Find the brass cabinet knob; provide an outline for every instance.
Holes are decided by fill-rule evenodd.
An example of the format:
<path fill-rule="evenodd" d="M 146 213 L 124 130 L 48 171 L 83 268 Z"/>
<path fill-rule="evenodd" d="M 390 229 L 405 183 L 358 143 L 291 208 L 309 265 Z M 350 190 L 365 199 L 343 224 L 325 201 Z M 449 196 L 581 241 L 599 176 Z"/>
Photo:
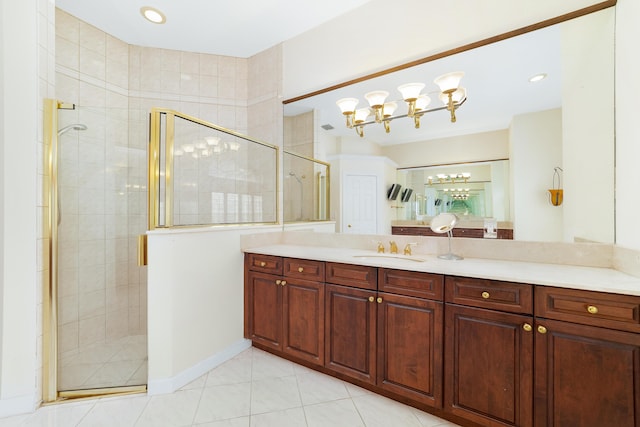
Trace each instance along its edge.
<path fill-rule="evenodd" d="M 287 283 L 284 279 L 281 283 L 282 286 L 285 286 Z"/>
<path fill-rule="evenodd" d="M 544 334 L 548 333 L 547 332 L 547 328 L 541 325 L 537 327 L 537 329 L 539 333 Z"/>
<path fill-rule="evenodd" d="M 261 263 L 260 261 L 260 266 L 263 267 L 267 266 L 266 265 L 266 262 L 262 261 Z"/>
<path fill-rule="evenodd" d="M 596 306 L 590 305 L 587 307 L 587 311 L 591 314 L 597 314 L 599 310 L 598 309 Z"/>
<path fill-rule="evenodd" d="M 298 272 L 302 273 L 304 270 L 304 268 L 303 267 L 299 267 L 298 270 Z"/>
<path fill-rule="evenodd" d="M 490 296 L 489 292 L 484 291 L 484 293 L 483 291 L 481 295 L 482 297 L 482 298 L 486 299 L 490 298 Z"/>
<path fill-rule="evenodd" d="M 382 301 L 383 301 L 381 297 L 378 297 L 377 299 L 377 303 L 382 303 Z"/>
<path fill-rule="evenodd" d="M 532 327 L 530 324 L 526 323 L 524 324 L 523 325 L 523 330 L 527 332 L 531 332 L 533 328 Z"/>
<path fill-rule="evenodd" d="M 368 298 L 369 302 L 374 302 L 374 298 L 375 297 L 371 296 Z"/>
<path fill-rule="evenodd" d="M 281 280 L 277 280 L 275 281 L 276 285 L 281 285 L 282 280 L 281 282 Z"/>

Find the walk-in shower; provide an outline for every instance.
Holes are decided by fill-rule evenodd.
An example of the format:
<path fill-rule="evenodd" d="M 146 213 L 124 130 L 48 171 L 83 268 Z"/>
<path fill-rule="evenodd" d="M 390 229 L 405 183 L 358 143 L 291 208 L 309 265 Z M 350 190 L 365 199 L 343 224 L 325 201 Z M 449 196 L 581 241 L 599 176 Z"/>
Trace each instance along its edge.
<path fill-rule="evenodd" d="M 299 197 L 298 201 L 300 206 L 298 218 L 297 216 L 296 220 L 300 222 L 303 218 L 303 199 L 304 191 L 302 179 L 306 179 L 306 176 L 302 174 L 300 178 L 294 171 L 290 171 L 289 176 L 294 178 L 297 182 L 299 185 Z"/>
<path fill-rule="evenodd" d="M 127 132 L 109 131 L 107 124 L 118 125 L 117 118 L 126 117 L 126 110 L 101 106 L 79 106 L 48 99 L 44 103 L 44 123 L 45 185 L 44 237 L 48 239 L 48 278 L 43 295 L 43 400 L 47 402 L 80 397 L 146 390 L 147 377 L 146 324 L 146 268 L 137 264 L 137 235 L 145 232 L 147 223 L 144 209 L 146 198 L 146 149 L 131 146 Z"/>

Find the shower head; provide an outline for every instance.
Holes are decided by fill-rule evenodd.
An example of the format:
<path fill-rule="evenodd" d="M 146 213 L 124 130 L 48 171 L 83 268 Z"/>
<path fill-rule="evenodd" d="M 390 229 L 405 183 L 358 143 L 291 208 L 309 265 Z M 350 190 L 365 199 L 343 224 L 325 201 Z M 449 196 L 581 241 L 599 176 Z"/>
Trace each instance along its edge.
<path fill-rule="evenodd" d="M 67 132 L 71 130 L 78 130 L 78 131 L 87 129 L 87 126 L 83 124 L 72 124 L 61 128 L 58 132 L 58 136 L 60 136 Z"/>
<path fill-rule="evenodd" d="M 302 184 L 300 177 L 297 176 L 295 172 L 291 171 L 289 172 L 289 176 L 291 176 L 295 178 L 298 182 L 298 183 Z M 301 177 L 304 178 L 304 177 L 305 176 Z"/>

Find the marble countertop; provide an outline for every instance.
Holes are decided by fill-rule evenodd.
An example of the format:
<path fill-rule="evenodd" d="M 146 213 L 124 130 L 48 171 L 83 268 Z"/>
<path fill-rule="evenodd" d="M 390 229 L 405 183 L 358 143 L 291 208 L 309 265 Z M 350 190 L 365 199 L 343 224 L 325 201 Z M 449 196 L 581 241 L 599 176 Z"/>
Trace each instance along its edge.
<path fill-rule="evenodd" d="M 374 251 L 358 249 L 295 245 L 268 245 L 243 250 L 249 253 L 371 266 L 450 275 L 454 275 L 568 288 L 640 296 L 640 279 L 613 269 L 541 263 L 495 260 L 476 258 L 466 258 L 462 260 L 443 260 L 434 255 L 416 254 L 409 256 L 398 254 L 379 254 Z"/>

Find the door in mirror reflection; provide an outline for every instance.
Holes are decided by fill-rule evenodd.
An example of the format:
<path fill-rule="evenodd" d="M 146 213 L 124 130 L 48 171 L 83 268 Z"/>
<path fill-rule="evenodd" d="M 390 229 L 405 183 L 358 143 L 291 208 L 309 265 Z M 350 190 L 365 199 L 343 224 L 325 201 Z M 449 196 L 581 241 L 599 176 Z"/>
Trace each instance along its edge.
<path fill-rule="evenodd" d="M 364 175 L 348 174 L 344 176 L 344 181 L 342 202 L 343 206 L 343 215 L 342 232 L 354 234 L 377 234 L 377 193 L 377 177 L 373 175 Z"/>

